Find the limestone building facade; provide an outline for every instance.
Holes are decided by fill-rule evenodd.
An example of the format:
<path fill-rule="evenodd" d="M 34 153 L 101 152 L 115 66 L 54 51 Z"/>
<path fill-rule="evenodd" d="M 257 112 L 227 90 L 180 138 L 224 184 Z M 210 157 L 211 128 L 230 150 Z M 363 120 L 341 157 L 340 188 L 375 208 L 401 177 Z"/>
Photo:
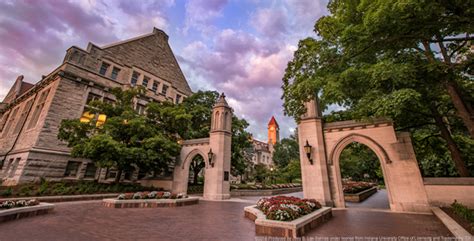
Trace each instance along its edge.
<path fill-rule="evenodd" d="M 263 142 L 256 139 L 252 139 L 253 145 L 253 149 L 252 162 L 254 165 L 259 164 L 263 164 L 270 168 L 274 166 L 273 160 L 273 156 L 274 146 L 279 140 L 279 127 L 276 119 L 272 116 L 267 126 L 268 134 L 268 138 L 267 142 Z"/>
<path fill-rule="evenodd" d="M 192 92 L 168 42 L 168 36 L 164 31 L 154 28 L 152 33 L 100 47 L 90 42 L 85 50 L 75 46 L 68 49 L 61 65 L 35 84 L 25 83 L 20 75 L 0 105 L 0 177 L 4 185 L 14 185 L 22 183 L 39 181 L 41 177 L 51 181 L 91 179 L 113 180 L 116 173 L 112 170 L 98 170 L 90 160 L 79 158 L 72 158 L 67 144 L 58 140 L 57 135 L 62 119 L 95 118 L 87 114 L 87 106 L 90 101 L 99 99 L 105 101 L 114 102 L 115 98 L 109 91 L 115 87 L 126 89 L 139 85 L 144 86 L 147 90 L 143 96 L 135 100 L 135 109 L 142 114 L 146 104 L 153 101 L 159 102 L 167 100 L 180 104 Z M 123 173 L 121 179 L 125 180 L 133 178 L 131 173 Z"/>

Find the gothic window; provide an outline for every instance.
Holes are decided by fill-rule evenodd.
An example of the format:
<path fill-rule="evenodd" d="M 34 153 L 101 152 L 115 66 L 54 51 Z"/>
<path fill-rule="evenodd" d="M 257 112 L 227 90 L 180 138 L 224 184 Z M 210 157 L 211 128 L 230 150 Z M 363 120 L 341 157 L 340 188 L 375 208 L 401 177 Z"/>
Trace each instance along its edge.
<path fill-rule="evenodd" d="M 6 137 L 10 131 L 14 121 L 15 121 L 17 112 L 19 108 L 18 107 L 13 110 L 11 115 L 10 115 L 4 128 L 3 131 L 2 137 Z"/>
<path fill-rule="evenodd" d="M 162 87 L 162 92 L 160 92 L 164 95 L 167 95 L 167 91 L 169 87 L 170 86 L 164 85 Z"/>
<path fill-rule="evenodd" d="M 14 130 L 14 134 L 15 134 L 19 133 L 21 128 L 23 127 L 24 123 L 26 120 L 27 115 L 30 110 L 31 104 L 32 106 L 33 99 L 29 100 L 23 108 L 23 109 L 18 121 Z"/>
<path fill-rule="evenodd" d="M 218 127 L 219 119 L 220 115 L 218 110 L 215 115 L 214 122 L 214 129 L 218 129 Z"/>
<path fill-rule="evenodd" d="M 68 161 L 64 175 L 66 177 L 76 177 L 78 172 L 79 166 L 81 163 L 82 162 L 72 161 Z"/>
<path fill-rule="evenodd" d="M 131 82 L 131 86 L 135 86 L 137 84 L 138 80 L 138 79 L 140 75 L 139 73 L 134 71 L 132 75 Z"/>
<path fill-rule="evenodd" d="M 49 89 L 42 92 L 38 101 L 38 102 L 35 107 L 34 110 L 33 114 L 28 126 L 28 129 L 30 129 L 36 126 L 37 122 L 45 104 L 46 100 L 50 90 Z"/>
<path fill-rule="evenodd" d="M 102 64 L 99 71 L 100 74 L 105 76 L 106 73 L 110 65 L 111 64 L 105 63 L 107 62 L 102 62 Z"/>
<path fill-rule="evenodd" d="M 158 89 L 159 82 L 155 81 L 153 81 L 152 90 L 152 91 L 156 93 Z"/>
<path fill-rule="evenodd" d="M 145 113 L 145 106 L 141 104 L 137 104 L 135 108 L 135 109 L 138 113 L 139 114 L 141 115 Z"/>
<path fill-rule="evenodd" d="M 86 169 L 85 171 L 84 178 L 95 178 L 97 168 L 94 163 L 87 163 Z"/>
<path fill-rule="evenodd" d="M 111 76 L 112 79 L 116 80 L 120 71 L 120 69 L 116 67 L 113 67 L 112 71 Z"/>
<path fill-rule="evenodd" d="M 148 76 L 144 76 L 142 83 L 143 86 L 146 87 L 147 87 L 150 79 Z"/>

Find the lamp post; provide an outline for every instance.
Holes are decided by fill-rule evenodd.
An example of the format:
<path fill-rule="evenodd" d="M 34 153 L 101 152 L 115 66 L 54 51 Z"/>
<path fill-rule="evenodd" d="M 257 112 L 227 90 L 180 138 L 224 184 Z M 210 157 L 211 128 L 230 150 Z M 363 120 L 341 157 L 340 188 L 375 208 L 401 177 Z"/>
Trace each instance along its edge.
<path fill-rule="evenodd" d="M 212 151 L 212 149 L 210 149 L 208 153 L 208 157 L 209 165 L 212 167 L 214 167 L 213 155 L 214 155 Z"/>
<path fill-rule="evenodd" d="M 312 147 L 308 142 L 308 140 L 306 140 L 306 143 L 304 147 L 304 150 L 311 165 L 313 165 L 313 160 L 311 158 Z"/>
<path fill-rule="evenodd" d="M 274 174 L 273 176 L 274 168 L 272 167 L 270 168 L 271 174 L 271 184 L 274 184 Z"/>

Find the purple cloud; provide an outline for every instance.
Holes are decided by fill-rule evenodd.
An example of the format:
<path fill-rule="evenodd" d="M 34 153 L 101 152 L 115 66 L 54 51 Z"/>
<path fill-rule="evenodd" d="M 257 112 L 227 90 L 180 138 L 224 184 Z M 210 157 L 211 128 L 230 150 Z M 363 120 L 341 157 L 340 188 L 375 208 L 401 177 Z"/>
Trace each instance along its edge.
<path fill-rule="evenodd" d="M 288 21 L 287 17 L 285 13 L 282 9 L 275 9 L 265 8 L 263 9 L 259 9 L 254 15 L 251 20 L 252 26 L 265 36 L 273 38 L 278 36 L 287 32 L 287 27 Z"/>

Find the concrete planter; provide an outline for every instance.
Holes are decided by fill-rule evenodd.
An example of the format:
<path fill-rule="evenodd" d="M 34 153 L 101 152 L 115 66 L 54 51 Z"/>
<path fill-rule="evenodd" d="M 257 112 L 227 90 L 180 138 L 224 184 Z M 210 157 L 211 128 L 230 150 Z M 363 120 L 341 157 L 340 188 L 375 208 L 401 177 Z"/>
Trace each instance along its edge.
<path fill-rule="evenodd" d="M 54 208 L 54 204 L 45 203 L 41 203 L 39 204 L 34 206 L 26 207 L 22 207 L 3 210 L 0 211 L 0 223 L 3 222 L 15 220 L 23 218 L 35 216 L 45 214 L 52 212 Z"/>
<path fill-rule="evenodd" d="M 257 190 L 249 189 L 235 189 L 231 190 L 231 196 L 267 196 L 283 194 L 298 192 L 302 191 L 302 187 L 295 187 L 291 188 L 287 188 L 269 189 L 255 189 Z"/>
<path fill-rule="evenodd" d="M 148 208 L 171 207 L 175 207 L 191 205 L 198 204 L 199 202 L 199 198 L 193 197 L 187 197 L 189 198 L 175 199 L 132 199 L 128 200 L 108 199 L 103 199 L 102 205 L 110 208 Z"/>
<path fill-rule="evenodd" d="M 320 209 L 292 221 L 279 221 L 267 219 L 263 212 L 256 208 L 256 205 L 244 207 L 245 217 L 250 219 L 254 221 L 255 225 L 256 235 L 261 236 L 269 236 L 284 237 L 295 238 L 304 236 L 307 232 L 319 226 L 329 220 L 332 216 L 332 208 L 328 207 L 323 207 Z"/>
<path fill-rule="evenodd" d="M 352 194 L 344 194 L 344 200 L 348 202 L 361 202 L 368 198 L 372 195 L 377 192 L 377 187 L 374 187 L 367 189 L 358 193 Z"/>

